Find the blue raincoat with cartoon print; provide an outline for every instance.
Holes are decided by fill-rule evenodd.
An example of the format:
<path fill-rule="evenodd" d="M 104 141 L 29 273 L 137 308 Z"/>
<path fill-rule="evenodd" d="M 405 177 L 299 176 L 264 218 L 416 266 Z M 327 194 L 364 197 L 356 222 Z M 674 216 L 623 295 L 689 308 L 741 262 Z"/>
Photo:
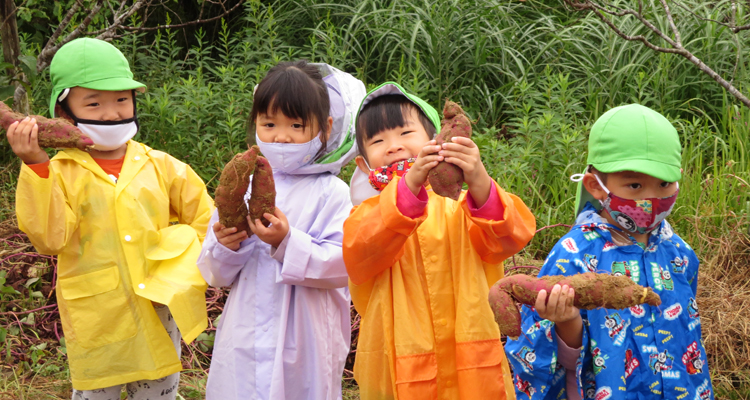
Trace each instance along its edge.
<path fill-rule="evenodd" d="M 623 274 L 642 286 L 650 287 L 663 299 L 660 307 L 641 305 L 621 310 L 607 309 L 581 310 L 584 325 L 581 351 L 576 366 L 578 389 L 583 399 L 669 399 L 708 400 L 714 398 L 705 351 L 702 341 L 700 320 L 696 300 L 698 260 L 692 248 L 673 232 L 666 220 L 653 232 L 645 249 L 638 245 L 616 246 L 609 230 L 614 229 L 588 203 L 572 230 L 557 242 L 538 275 L 570 275 L 588 272 Z M 508 340 L 506 350 L 513 369 L 517 399 L 566 399 L 566 371 L 557 361 L 558 347 L 554 324 L 547 320 L 542 320 L 532 307 L 524 306 L 522 310 L 522 335 L 516 340 Z"/>

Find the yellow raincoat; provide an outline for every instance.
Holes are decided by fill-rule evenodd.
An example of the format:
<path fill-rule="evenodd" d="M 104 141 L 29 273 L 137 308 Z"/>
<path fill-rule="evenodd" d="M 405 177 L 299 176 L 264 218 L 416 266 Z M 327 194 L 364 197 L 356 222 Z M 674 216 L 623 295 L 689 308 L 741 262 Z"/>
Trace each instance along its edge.
<path fill-rule="evenodd" d="M 439 196 L 428 190 L 429 201 L 423 216 L 411 219 L 401 214 L 396 205 L 397 177 L 380 194 L 367 200 L 354 209 L 344 225 L 343 255 L 350 277 L 350 289 L 355 307 L 362 317 L 354 371 L 362 400 L 400 399 L 405 400 L 461 399 L 466 400 L 515 398 L 513 385 L 500 337 L 488 300 L 489 287 L 503 276 L 502 261 L 523 248 L 531 239 L 535 230 L 535 219 L 523 202 L 516 196 L 506 193 L 496 184 L 497 192 L 504 207 L 504 220 L 492 221 L 473 217 L 469 211 L 464 192 L 458 202 Z"/>
<path fill-rule="evenodd" d="M 144 379 L 156 379 L 180 371 L 181 365 L 173 344 L 153 308 L 152 301 L 168 305 L 184 340 L 189 343 L 206 328 L 205 284 L 195 263 L 214 207 L 202 181 L 189 166 L 164 153 L 130 140 L 118 182 L 114 182 L 87 153 L 76 149 L 62 150 L 50 161 L 50 178 L 42 179 L 26 165 L 22 165 L 16 196 L 16 210 L 20 229 L 25 232 L 40 253 L 58 256 L 57 298 L 65 337 L 73 387 L 79 390 L 91 390 Z M 170 225 L 170 216 L 176 216 L 180 224 Z"/>

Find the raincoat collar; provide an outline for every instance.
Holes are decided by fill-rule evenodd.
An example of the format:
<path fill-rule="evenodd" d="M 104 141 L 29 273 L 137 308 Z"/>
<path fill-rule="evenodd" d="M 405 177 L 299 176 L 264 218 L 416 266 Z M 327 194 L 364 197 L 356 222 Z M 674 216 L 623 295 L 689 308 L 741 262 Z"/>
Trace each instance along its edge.
<path fill-rule="evenodd" d="M 96 162 L 89 153 L 78 149 L 66 149 L 58 152 L 54 159 L 61 160 L 72 160 L 95 174 L 112 185 L 116 187 L 116 197 L 131 182 L 138 172 L 148 159 L 151 148 L 134 140 L 130 140 L 127 144 L 127 148 L 121 173 L 116 184 Z"/>

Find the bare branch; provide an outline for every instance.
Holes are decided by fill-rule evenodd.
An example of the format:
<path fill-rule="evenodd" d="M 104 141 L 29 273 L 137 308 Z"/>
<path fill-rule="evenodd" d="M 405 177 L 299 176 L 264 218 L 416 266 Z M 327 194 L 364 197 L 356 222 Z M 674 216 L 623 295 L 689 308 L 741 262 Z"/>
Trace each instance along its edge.
<path fill-rule="evenodd" d="M 152 27 L 138 27 L 122 26 L 121 29 L 128 31 L 133 33 L 166 29 L 182 28 L 185 27 L 211 22 L 225 17 L 237 9 L 245 0 L 241 0 L 231 8 L 227 10 L 225 7 L 225 11 L 220 15 L 206 19 L 200 19 L 184 23 L 178 24 L 167 25 L 163 25 Z"/>
<path fill-rule="evenodd" d="M 130 7 L 125 12 L 118 15 L 115 15 L 113 23 L 108 27 L 102 30 L 93 32 L 87 32 L 86 34 L 91 36 L 98 35 L 97 38 L 100 39 L 105 40 L 113 38 L 116 30 L 122 27 L 122 23 L 129 18 L 136 12 L 145 5 L 148 7 L 152 1 L 148 0 L 138 0 Z M 120 11 L 125 4 L 125 0 L 121 4 Z"/>
<path fill-rule="evenodd" d="M 49 66 L 52 58 L 59 48 L 65 44 L 81 36 L 91 22 L 94 16 L 96 16 L 103 6 L 104 0 L 97 0 L 97 2 L 90 12 L 78 26 L 59 43 L 49 48 L 47 48 L 41 53 L 37 59 L 37 70 L 40 72 Z"/>
<path fill-rule="evenodd" d="M 673 17 L 666 0 L 660 0 L 661 3 L 664 9 L 670 26 L 672 30 L 675 37 L 675 41 L 678 46 L 682 48 L 682 43 L 681 39 L 680 34 L 674 22 Z"/>
<path fill-rule="evenodd" d="M 41 72 L 49 63 L 56 50 L 52 51 L 51 50 L 62 33 L 67 27 L 75 14 L 81 6 L 81 0 L 76 0 L 58 26 L 45 45 L 37 59 L 37 71 Z M 40 66 L 45 63 L 44 67 Z"/>

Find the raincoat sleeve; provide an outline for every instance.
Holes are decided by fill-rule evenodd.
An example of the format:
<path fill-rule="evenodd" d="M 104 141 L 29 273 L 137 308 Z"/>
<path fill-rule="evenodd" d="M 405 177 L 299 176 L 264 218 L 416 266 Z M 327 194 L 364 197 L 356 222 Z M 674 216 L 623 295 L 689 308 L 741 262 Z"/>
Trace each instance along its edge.
<path fill-rule="evenodd" d="M 271 256 L 278 261 L 276 283 L 306 286 L 323 289 L 332 289 L 346 287 L 348 283 L 348 277 L 342 254 L 343 225 L 352 207 L 347 185 L 339 179 L 332 179 L 332 183 L 324 193 L 326 198 L 321 209 L 317 211 L 314 222 L 307 233 L 290 225 L 289 232 L 279 248 L 271 248 Z"/>
<path fill-rule="evenodd" d="M 393 265 L 402 257 L 405 243 L 427 217 L 427 207 L 422 215 L 416 218 L 410 218 L 402 214 L 397 207 L 397 188 L 400 177 L 395 177 L 378 196 L 372 197 L 353 209 L 351 214 L 344 224 L 343 256 L 349 276 L 353 284 L 360 285 L 368 281 Z"/>
<path fill-rule="evenodd" d="M 28 237 L 39 253 L 53 255 L 59 254 L 68 242 L 78 223 L 78 219 L 70 205 L 63 186 L 59 182 L 59 178 L 52 169 L 48 178 L 42 178 L 25 164 L 22 164 L 16 192 L 16 211 L 19 227 Z"/>
<path fill-rule="evenodd" d="M 208 228 L 208 222 L 214 209 L 214 203 L 208 193 L 204 183 L 191 167 L 167 155 L 166 170 L 166 177 L 171 208 L 178 217 L 179 223 L 190 225 L 196 232 L 200 241 L 203 242 Z"/>
<path fill-rule="evenodd" d="M 210 286 L 218 287 L 231 286 L 248 260 L 256 242 L 253 238 L 249 238 L 243 241 L 240 247 L 237 251 L 233 251 L 227 248 L 218 242 L 212 227 L 219 220 L 218 211 L 214 210 L 210 220 L 201 252 L 197 262 L 197 265 L 203 277 Z"/>
<path fill-rule="evenodd" d="M 466 195 L 460 201 L 464 214 L 468 219 L 470 240 L 483 261 L 490 263 L 499 263 L 521 250 L 531 239 L 535 233 L 536 223 L 534 216 L 520 198 L 503 190 L 494 180 L 495 190 L 495 195 L 499 197 L 503 212 L 502 219 L 496 220 L 489 220 L 473 215 Z"/>
<path fill-rule="evenodd" d="M 508 339 L 505 348 L 514 373 L 514 381 L 517 397 L 522 398 L 546 399 L 571 398 L 562 395 L 566 389 L 566 370 L 559 362 L 558 337 L 555 330 L 555 324 L 548 320 L 542 319 L 532 307 L 524 305 L 521 310 L 522 319 L 521 334 L 517 339 Z M 578 254 L 567 253 L 560 240 L 553 249 L 541 270 L 538 276 L 553 275 L 570 275 L 586 272 L 576 259 Z M 583 345 L 575 365 L 576 379 L 580 388 L 581 367 L 586 353 L 588 338 L 588 331 L 586 327 L 587 315 L 585 310 L 580 310 L 584 323 L 582 341 Z M 577 232 L 572 232 L 567 235 L 581 234 Z"/>

